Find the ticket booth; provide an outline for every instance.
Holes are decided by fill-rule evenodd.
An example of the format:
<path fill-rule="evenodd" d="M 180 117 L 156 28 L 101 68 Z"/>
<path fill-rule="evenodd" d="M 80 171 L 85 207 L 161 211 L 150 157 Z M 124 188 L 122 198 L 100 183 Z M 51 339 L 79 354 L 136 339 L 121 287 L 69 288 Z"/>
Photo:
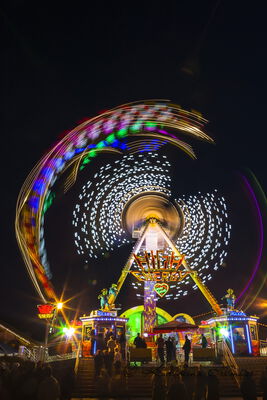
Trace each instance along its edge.
<path fill-rule="evenodd" d="M 119 332 L 122 332 L 125 336 L 125 326 L 128 318 L 117 317 L 117 311 L 106 311 L 96 310 L 91 312 L 89 316 L 79 317 L 82 322 L 82 357 L 89 357 L 94 355 L 97 349 L 103 349 L 105 336 L 107 331 L 112 332 L 112 334 L 115 338 L 119 338 Z"/>
<path fill-rule="evenodd" d="M 257 323 L 258 317 L 254 316 L 248 316 L 242 311 L 233 310 L 223 315 L 211 318 L 207 322 L 212 330 L 212 334 L 216 343 L 219 344 L 222 338 L 229 344 L 229 347 L 234 355 L 239 356 L 259 356 L 259 348 L 258 327 Z"/>

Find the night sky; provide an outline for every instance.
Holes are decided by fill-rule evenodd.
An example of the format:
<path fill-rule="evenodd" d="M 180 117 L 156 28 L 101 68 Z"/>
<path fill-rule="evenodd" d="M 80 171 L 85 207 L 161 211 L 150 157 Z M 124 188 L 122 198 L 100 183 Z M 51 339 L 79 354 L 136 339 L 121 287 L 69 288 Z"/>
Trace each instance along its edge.
<path fill-rule="evenodd" d="M 209 283 L 210 288 L 219 300 L 228 287 L 233 287 L 238 294 L 245 285 L 253 269 L 259 249 L 259 222 L 254 203 L 244 185 L 240 173 L 249 176 L 252 171 L 266 194 L 267 189 L 265 140 L 266 132 L 266 10 L 266 4 L 262 8 L 239 2 L 210 1 L 198 2 L 125 2 L 120 5 L 116 2 L 41 3 L 9 0 L 1 8 L 1 35 L 4 40 L 1 66 L 3 123 L 2 141 L 1 241 L 2 245 L 1 260 L 0 298 L 1 302 L 0 319 L 37 339 L 41 337 L 42 327 L 37 317 L 36 306 L 40 302 L 28 277 L 16 241 L 14 227 L 16 202 L 21 187 L 31 169 L 62 133 L 70 130 L 85 118 L 91 117 L 104 110 L 127 102 L 155 98 L 169 99 L 185 108 L 199 110 L 209 121 L 207 131 L 216 141 L 216 146 L 191 141 L 198 157 L 198 161 L 191 161 L 175 149 L 165 148 L 172 164 L 173 194 L 205 192 L 218 187 L 228 201 L 230 222 L 233 228 L 228 257 L 224 268 L 220 269 Z M 69 305 L 83 313 L 97 306 L 96 297 L 102 287 L 116 281 L 130 251 L 130 246 L 118 250 L 86 269 L 74 246 L 71 214 L 81 186 L 99 166 L 108 162 L 102 155 L 92 170 L 88 169 L 78 180 L 75 188 L 53 205 L 47 214 L 46 235 L 48 255 L 54 277 L 53 281 L 59 294 L 65 288 L 65 297 L 78 296 Z M 171 313 L 186 312 L 193 315 L 209 311 L 210 307 L 199 293 L 195 293 L 173 304 L 164 300 L 158 305 Z M 134 296 L 128 282 L 118 298 L 124 309 L 141 303 Z M 260 268 L 247 301 L 253 298 L 266 271 L 266 242 Z M 256 190 L 263 220 L 266 226 L 266 204 Z M 248 309 L 264 318 L 264 309 L 259 308 L 259 299 Z M 262 299 L 267 297 L 266 284 L 258 297 Z M 94 287 L 92 280 L 98 281 Z"/>

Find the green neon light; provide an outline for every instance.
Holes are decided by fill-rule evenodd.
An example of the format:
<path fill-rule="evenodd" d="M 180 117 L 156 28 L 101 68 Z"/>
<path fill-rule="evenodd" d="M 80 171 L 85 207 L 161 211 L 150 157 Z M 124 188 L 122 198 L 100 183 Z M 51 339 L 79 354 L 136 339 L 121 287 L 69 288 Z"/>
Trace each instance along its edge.
<path fill-rule="evenodd" d="M 89 152 L 89 156 L 92 158 L 96 156 L 97 154 L 98 153 L 94 150 L 92 150 Z"/>
<path fill-rule="evenodd" d="M 142 331 L 143 317 L 142 319 L 144 308 L 144 306 L 138 306 L 131 309 L 130 309 L 123 313 L 122 316 L 128 318 L 128 320 L 126 324 L 127 331 L 130 336 L 130 342 L 132 342 L 137 335 L 137 333 L 141 333 Z M 168 313 L 163 310 L 159 308 L 157 308 L 157 324 L 159 325 L 170 321 L 172 318 Z"/>
<path fill-rule="evenodd" d="M 106 141 L 108 143 L 113 143 L 116 139 L 115 134 L 109 134 L 111 135 L 107 136 Z"/>
<path fill-rule="evenodd" d="M 146 122 L 146 126 L 149 127 L 154 128 L 158 125 L 156 123 L 148 122 Z"/>
<path fill-rule="evenodd" d="M 86 164 L 87 164 L 92 161 L 90 160 L 93 158 L 97 155 L 97 152 L 95 150 L 91 150 L 84 158 L 80 167 L 79 166 L 79 170 L 83 170 L 84 169 Z M 98 143 L 97 147 L 99 148 L 104 147 L 101 143 L 105 143 L 103 141 L 99 143 Z"/>
<path fill-rule="evenodd" d="M 131 128 L 128 128 L 132 131 L 138 131 L 140 129 L 141 125 L 142 124 L 139 123 L 135 124 L 129 127 Z"/>
<path fill-rule="evenodd" d="M 90 158 L 87 156 L 88 157 L 84 158 L 83 163 L 83 165 L 85 165 L 89 163 L 90 162 Z"/>
<path fill-rule="evenodd" d="M 120 129 L 117 133 L 118 138 L 119 137 L 123 137 L 127 136 L 127 132 L 128 133 L 126 128 L 124 128 Z"/>
<path fill-rule="evenodd" d="M 96 148 L 100 149 L 106 146 L 105 141 L 100 141 L 96 146 Z M 90 151 L 89 155 L 91 153 Z"/>
<path fill-rule="evenodd" d="M 52 204 L 54 200 L 55 196 L 55 193 L 54 192 L 50 192 L 46 199 L 45 198 L 43 209 L 43 213 L 45 213 Z"/>

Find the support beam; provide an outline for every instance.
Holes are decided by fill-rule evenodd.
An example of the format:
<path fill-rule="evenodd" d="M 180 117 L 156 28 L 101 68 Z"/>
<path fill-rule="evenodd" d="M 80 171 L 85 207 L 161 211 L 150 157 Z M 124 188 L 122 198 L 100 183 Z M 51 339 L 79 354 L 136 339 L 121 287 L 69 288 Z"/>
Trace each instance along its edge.
<path fill-rule="evenodd" d="M 185 258 L 182 264 L 184 267 L 190 274 L 193 280 L 207 300 L 217 315 L 222 315 L 223 313 L 217 301 L 210 291 L 204 284 L 201 279 L 198 275 L 196 271 L 192 270 L 187 264 Z M 174 243 L 169 237 L 164 230 L 158 221 L 156 223 L 159 231 L 163 236 L 166 241 L 177 256 L 182 257 L 182 255 L 176 247 Z"/>
<path fill-rule="evenodd" d="M 122 286 L 127 276 L 131 269 L 134 259 L 133 253 L 137 254 L 144 241 L 150 225 L 150 221 L 148 221 L 145 226 L 140 238 L 137 241 L 132 251 L 130 256 L 122 270 L 120 277 L 117 283 L 117 292 L 116 296 L 113 297 L 111 302 L 108 304 L 112 304 L 115 303 L 116 297 L 117 297 Z"/>

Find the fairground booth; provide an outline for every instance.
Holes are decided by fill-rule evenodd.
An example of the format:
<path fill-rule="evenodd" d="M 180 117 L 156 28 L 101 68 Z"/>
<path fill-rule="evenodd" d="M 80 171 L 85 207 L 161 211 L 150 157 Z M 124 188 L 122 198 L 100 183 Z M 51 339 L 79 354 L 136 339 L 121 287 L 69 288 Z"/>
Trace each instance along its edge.
<path fill-rule="evenodd" d="M 106 332 L 112 332 L 112 335 L 116 338 L 118 338 L 120 333 L 125 334 L 125 325 L 128 319 L 117 316 L 117 311 L 108 311 L 96 310 L 91 312 L 89 316 L 79 317 L 82 322 L 82 356 L 87 357 L 93 355 L 96 351 L 99 344 L 98 342 L 103 342 Z"/>

